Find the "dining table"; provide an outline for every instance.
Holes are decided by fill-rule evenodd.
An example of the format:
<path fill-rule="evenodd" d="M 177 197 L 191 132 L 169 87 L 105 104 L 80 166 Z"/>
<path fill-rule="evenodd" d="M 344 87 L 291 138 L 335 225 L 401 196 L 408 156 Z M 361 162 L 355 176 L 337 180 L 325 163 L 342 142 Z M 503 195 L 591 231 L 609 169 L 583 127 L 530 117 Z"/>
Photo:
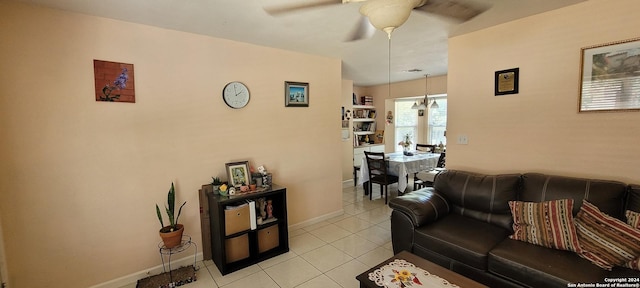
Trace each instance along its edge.
<path fill-rule="evenodd" d="M 402 152 L 385 153 L 385 159 L 387 163 L 387 170 L 390 175 L 398 176 L 398 191 L 403 194 L 406 189 L 408 184 L 408 175 L 422 171 L 434 169 L 437 165 L 440 154 L 420 151 L 415 151 L 410 155 L 406 155 Z M 369 176 L 369 171 L 365 155 L 363 158 L 357 185 L 364 185 L 366 193 L 367 191 Z"/>

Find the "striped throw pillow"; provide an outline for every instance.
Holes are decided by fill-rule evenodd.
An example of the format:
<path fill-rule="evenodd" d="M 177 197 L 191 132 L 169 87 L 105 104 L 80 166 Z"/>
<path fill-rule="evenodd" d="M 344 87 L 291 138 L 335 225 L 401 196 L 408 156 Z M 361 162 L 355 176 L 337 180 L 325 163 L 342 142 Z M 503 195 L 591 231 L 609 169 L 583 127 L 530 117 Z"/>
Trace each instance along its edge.
<path fill-rule="evenodd" d="M 572 213 L 573 203 L 573 199 L 562 199 L 558 200 L 548 201 L 538 203 L 534 202 L 508 201 L 514 222 L 513 225 L 514 234 L 510 236 L 511 239 L 518 240 L 550 248 L 577 252 L 581 252 L 581 250 L 576 233 L 574 221 Z"/>
<path fill-rule="evenodd" d="M 578 238 L 583 251 L 580 256 L 590 261 L 594 264 L 606 270 L 611 270 L 613 266 L 626 266 L 632 268 L 633 263 L 640 253 L 640 230 L 634 228 L 620 220 L 603 213 L 594 205 L 585 200 L 575 220 Z M 635 261 L 636 269 L 637 269 L 637 261 Z"/>
<path fill-rule="evenodd" d="M 625 213 L 625 215 L 627 220 L 627 224 L 631 225 L 633 228 L 640 229 L 640 213 L 634 211 L 628 210 Z M 640 270 L 640 257 L 636 257 L 636 258 L 630 261 L 625 263 L 624 267 L 627 267 L 636 270 Z"/>
<path fill-rule="evenodd" d="M 625 213 L 626 218 L 627 220 L 627 224 L 637 229 L 639 229 L 640 227 L 640 213 L 634 211 L 628 210 Z"/>

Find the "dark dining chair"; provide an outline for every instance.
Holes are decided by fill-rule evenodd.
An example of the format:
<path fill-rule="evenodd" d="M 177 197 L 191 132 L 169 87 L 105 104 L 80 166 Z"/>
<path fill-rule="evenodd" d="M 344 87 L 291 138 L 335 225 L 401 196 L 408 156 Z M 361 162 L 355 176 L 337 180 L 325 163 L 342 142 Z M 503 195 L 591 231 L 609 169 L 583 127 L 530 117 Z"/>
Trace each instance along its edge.
<path fill-rule="evenodd" d="M 434 153 L 437 146 L 438 145 L 422 144 L 416 144 L 416 151 L 427 152 L 429 152 Z"/>
<path fill-rule="evenodd" d="M 416 144 L 416 151 L 427 152 L 434 153 L 437 146 L 438 145 L 422 144 Z M 413 174 L 413 189 L 414 191 L 420 188 L 424 187 L 424 182 L 420 179 L 418 177 L 418 173 L 423 171 L 420 171 Z"/>
<path fill-rule="evenodd" d="M 445 152 L 441 152 L 435 169 L 427 171 L 423 171 L 419 172 L 414 175 L 414 190 L 425 187 L 433 186 L 434 181 L 438 174 L 445 170 L 446 154 Z"/>
<path fill-rule="evenodd" d="M 388 165 L 385 159 L 385 156 L 383 152 L 372 152 L 364 151 L 365 155 L 369 172 L 369 176 L 368 187 L 369 192 L 370 200 L 372 200 L 372 188 L 374 183 L 380 185 L 380 189 L 381 197 L 383 197 L 383 189 L 384 191 L 385 204 L 387 204 L 388 198 L 388 185 L 398 182 L 398 176 L 390 175 L 388 173 Z"/>
<path fill-rule="evenodd" d="M 361 169 L 360 165 L 354 165 L 353 169 L 354 185 L 355 186 L 357 186 L 358 178 L 358 173 L 359 173 Z"/>

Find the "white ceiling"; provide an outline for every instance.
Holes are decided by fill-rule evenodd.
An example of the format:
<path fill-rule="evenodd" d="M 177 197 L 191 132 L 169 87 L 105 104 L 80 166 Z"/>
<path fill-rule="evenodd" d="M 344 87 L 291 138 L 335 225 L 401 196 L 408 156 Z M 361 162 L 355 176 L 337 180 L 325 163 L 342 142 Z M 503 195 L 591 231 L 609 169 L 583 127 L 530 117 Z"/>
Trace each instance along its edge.
<path fill-rule="evenodd" d="M 354 85 L 363 86 L 387 83 L 389 79 L 389 43 L 385 32 L 376 31 L 373 38 L 351 42 L 343 42 L 360 18 L 358 10 L 362 3 L 353 3 L 310 9 L 275 17 L 268 15 L 263 8 L 293 3 L 309 3 L 315 0 L 120 0 L 98 1 L 76 0 L 13 0 L 20 2 L 36 4 L 54 8 L 160 27 L 261 45 L 342 59 L 342 78 L 354 80 Z M 447 75 L 447 38 L 481 29 L 520 18 L 578 3 L 587 0 L 474 0 L 478 2 L 492 5 L 489 10 L 467 22 L 460 24 L 444 18 L 420 12 L 414 11 L 407 22 L 392 34 L 391 47 L 391 82 L 410 80 L 421 78 L 426 74 L 435 75 Z M 406 72 L 411 69 L 419 69 L 423 72 Z"/>

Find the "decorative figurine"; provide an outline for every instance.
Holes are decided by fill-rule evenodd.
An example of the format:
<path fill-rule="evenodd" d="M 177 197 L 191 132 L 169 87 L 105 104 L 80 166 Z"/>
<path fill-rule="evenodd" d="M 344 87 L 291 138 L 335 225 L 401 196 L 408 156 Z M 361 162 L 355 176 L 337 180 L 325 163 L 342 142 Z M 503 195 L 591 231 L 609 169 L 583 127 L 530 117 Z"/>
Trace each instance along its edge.
<path fill-rule="evenodd" d="M 257 201 L 258 206 L 260 214 L 260 215 L 259 219 L 263 219 L 262 220 L 266 219 L 266 202 L 264 198 L 259 198 Z"/>
<path fill-rule="evenodd" d="M 273 211 L 272 200 L 267 200 L 266 208 L 267 212 L 267 219 L 273 218 Z"/>
<path fill-rule="evenodd" d="M 272 177 L 271 173 L 268 173 L 264 166 L 260 166 L 258 167 L 258 171 L 262 176 L 262 187 L 266 188 L 270 188 L 272 183 Z"/>

